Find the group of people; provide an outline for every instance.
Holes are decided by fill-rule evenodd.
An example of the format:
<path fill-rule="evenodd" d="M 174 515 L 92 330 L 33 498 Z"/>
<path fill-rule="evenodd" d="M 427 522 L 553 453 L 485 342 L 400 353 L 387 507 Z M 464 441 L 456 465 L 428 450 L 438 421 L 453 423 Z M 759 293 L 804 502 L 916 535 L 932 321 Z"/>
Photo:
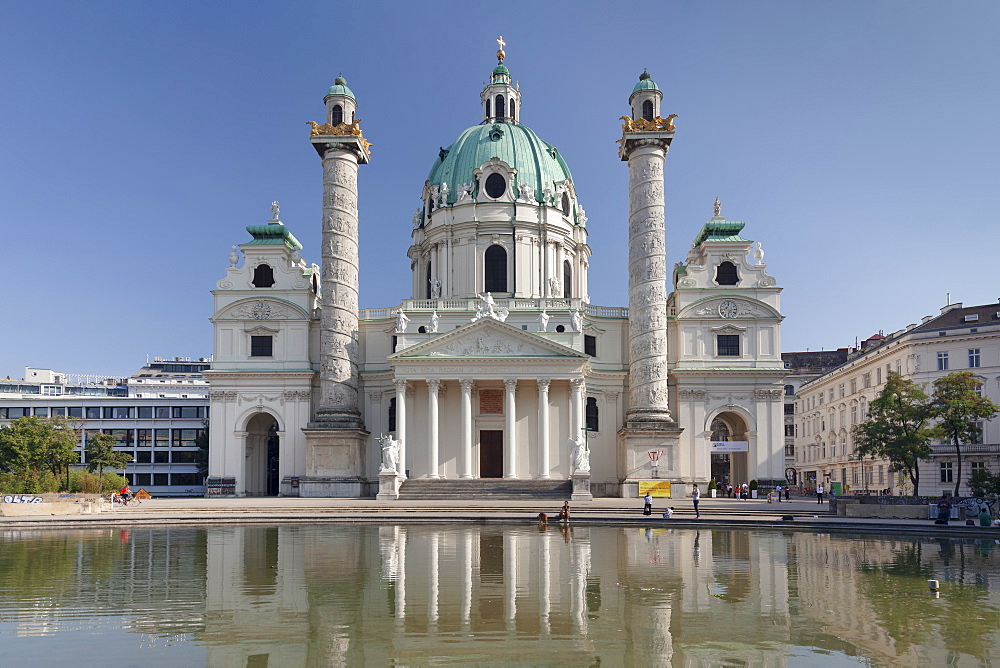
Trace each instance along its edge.
<path fill-rule="evenodd" d="M 700 517 L 700 491 L 697 484 L 693 484 L 691 496 L 696 519 Z M 643 515 L 648 516 L 652 514 L 652 509 L 653 497 L 648 491 L 643 498 L 644 503 L 643 508 Z M 672 506 L 664 509 L 662 516 L 665 519 L 670 519 L 676 510 Z"/>
<path fill-rule="evenodd" d="M 745 500 L 750 498 L 750 488 L 748 484 L 744 482 L 743 484 L 734 486 L 727 483 L 720 483 L 718 487 L 720 496 Z"/>

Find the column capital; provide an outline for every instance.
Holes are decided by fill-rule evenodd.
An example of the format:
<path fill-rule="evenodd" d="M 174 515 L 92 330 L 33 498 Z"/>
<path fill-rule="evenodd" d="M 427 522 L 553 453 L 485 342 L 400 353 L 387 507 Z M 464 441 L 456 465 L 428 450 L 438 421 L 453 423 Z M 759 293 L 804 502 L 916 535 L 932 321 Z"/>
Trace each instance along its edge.
<path fill-rule="evenodd" d="M 505 386 L 508 391 L 513 391 L 517 389 L 518 379 L 514 378 L 508 378 L 503 381 Z"/>
<path fill-rule="evenodd" d="M 474 379 L 459 379 L 460 390 L 464 393 L 471 393 L 474 386 Z"/>
<path fill-rule="evenodd" d="M 396 388 L 397 392 L 405 392 L 408 387 L 408 381 L 403 379 L 395 379 L 393 382 Z"/>
<path fill-rule="evenodd" d="M 425 381 L 430 391 L 435 394 L 439 392 L 441 384 L 441 380 L 437 378 L 429 378 L 425 380 Z"/>
<path fill-rule="evenodd" d="M 549 390 L 551 379 L 549 378 L 540 378 L 536 380 L 540 394 L 541 393 L 547 393 Z"/>
<path fill-rule="evenodd" d="M 574 392 L 584 392 L 586 389 L 585 378 L 573 378 L 570 382 Z"/>

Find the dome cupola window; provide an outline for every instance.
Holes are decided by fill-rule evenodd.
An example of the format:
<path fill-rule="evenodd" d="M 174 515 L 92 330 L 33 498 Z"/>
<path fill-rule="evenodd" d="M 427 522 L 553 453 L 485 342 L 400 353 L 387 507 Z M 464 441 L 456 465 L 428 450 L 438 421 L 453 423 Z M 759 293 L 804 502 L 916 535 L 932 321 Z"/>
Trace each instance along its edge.
<path fill-rule="evenodd" d="M 254 268 L 254 273 L 252 283 L 256 288 L 269 288 L 273 286 L 275 282 L 273 274 L 273 270 L 271 266 L 267 264 L 261 264 Z"/>
<path fill-rule="evenodd" d="M 332 109 L 331 118 L 331 124 L 335 126 L 343 123 L 343 108 L 339 105 L 334 105 Z"/>
<path fill-rule="evenodd" d="M 561 207 L 563 214 L 568 217 L 570 214 L 570 199 L 568 193 L 564 192 L 562 196 L 561 203 Z"/>
<path fill-rule="evenodd" d="M 652 121 L 654 117 L 654 108 L 653 104 L 651 100 L 645 100 L 642 104 L 642 117 L 648 121 Z"/>
<path fill-rule="evenodd" d="M 486 292 L 497 293 L 507 293 L 507 253 L 503 246 L 497 245 L 492 245 L 486 250 L 484 258 L 484 288 Z"/>
<path fill-rule="evenodd" d="M 497 199 L 503 196 L 507 190 L 507 182 L 503 175 L 497 173 L 493 173 L 488 176 L 485 183 L 486 194 L 493 199 Z"/>
<path fill-rule="evenodd" d="M 505 117 L 505 99 L 503 95 L 497 94 L 494 100 L 495 108 L 495 112 L 497 121 L 503 121 Z"/>
<path fill-rule="evenodd" d="M 572 269 L 569 261 L 565 260 L 563 264 L 563 297 L 567 299 L 572 298 Z"/>

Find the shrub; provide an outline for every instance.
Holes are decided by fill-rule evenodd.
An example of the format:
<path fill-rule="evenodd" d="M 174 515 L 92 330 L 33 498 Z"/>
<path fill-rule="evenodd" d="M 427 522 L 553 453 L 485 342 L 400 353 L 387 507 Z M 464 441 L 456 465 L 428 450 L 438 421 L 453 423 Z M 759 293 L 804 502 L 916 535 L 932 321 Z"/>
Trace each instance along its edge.
<path fill-rule="evenodd" d="M 711 490 L 716 490 L 718 486 L 716 479 L 712 478 L 710 480 L 708 484 L 708 488 L 711 492 Z"/>
<path fill-rule="evenodd" d="M 757 490 L 759 485 L 757 480 L 756 479 L 752 479 L 749 484 L 749 488 L 752 492 L 752 490 Z"/>

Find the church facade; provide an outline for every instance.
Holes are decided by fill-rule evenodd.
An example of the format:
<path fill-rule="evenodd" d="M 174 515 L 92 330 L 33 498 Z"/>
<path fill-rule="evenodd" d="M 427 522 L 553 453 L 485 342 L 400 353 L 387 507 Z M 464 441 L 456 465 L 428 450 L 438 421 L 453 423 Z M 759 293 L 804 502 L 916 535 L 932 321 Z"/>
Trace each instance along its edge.
<path fill-rule="evenodd" d="M 215 352 L 211 380 L 209 495 L 406 496 L 410 481 L 447 489 L 452 480 L 494 480 L 498 489 L 564 487 L 576 498 L 637 495 L 639 480 L 669 480 L 671 497 L 681 497 L 712 479 L 784 481 L 780 288 L 766 270 L 762 250 L 740 235 L 744 223 L 724 219 L 717 200 L 715 214 L 697 234 L 685 260 L 668 268 L 664 236 L 663 165 L 675 132 L 674 116 L 660 116 L 661 91 L 645 71 L 629 97 L 618 156 L 629 169 L 629 220 L 618 223 L 629 238 L 628 306 L 593 306 L 588 295 L 589 248 L 584 199 L 561 153 L 521 122 L 521 101 L 500 49 L 496 66 L 481 94 L 482 118 L 440 152 L 423 187 L 421 205 L 413 215 L 409 259 L 412 272 L 411 294 L 393 308 L 358 308 L 358 176 L 372 155 L 354 114 L 358 102 L 342 77 L 326 92 L 324 123 L 311 122 L 310 140 L 322 161 L 323 190 L 320 264 L 309 264 L 274 204 L 270 221 L 246 228 L 253 239 L 232 251 L 228 271 L 214 291 Z"/>

